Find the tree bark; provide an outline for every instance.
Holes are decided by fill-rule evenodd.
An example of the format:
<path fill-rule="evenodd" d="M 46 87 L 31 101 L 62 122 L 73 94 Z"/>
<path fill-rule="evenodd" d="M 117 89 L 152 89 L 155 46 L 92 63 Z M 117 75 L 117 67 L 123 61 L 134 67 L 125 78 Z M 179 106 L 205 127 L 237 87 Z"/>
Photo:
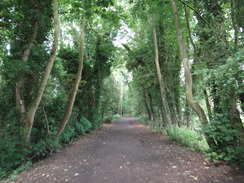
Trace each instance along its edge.
<path fill-rule="evenodd" d="M 153 110 L 152 109 L 150 97 L 148 96 L 148 92 L 146 88 L 143 87 L 144 96 L 147 110 L 148 112 L 148 114 L 150 121 L 154 121 Z"/>
<path fill-rule="evenodd" d="M 239 34 L 239 26 L 237 24 L 237 13 L 236 11 L 237 5 L 235 0 L 231 0 L 231 12 L 232 24 L 234 31 L 234 40 L 235 38 L 234 44 L 235 42 L 234 47 L 234 51 L 236 52 L 238 48 L 239 42 L 239 38 L 238 40 Z"/>
<path fill-rule="evenodd" d="M 58 14 L 58 1 L 56 0 L 54 0 L 53 4 L 54 16 L 54 39 L 52 48 L 50 56 L 47 64 L 40 84 L 38 88 L 38 93 L 34 100 L 33 101 L 28 111 L 27 116 L 25 123 L 24 132 L 24 140 L 26 145 L 28 145 L 30 138 L 30 136 L 32 129 L 34 121 L 35 114 L 37 110 L 43 95 L 46 85 L 52 69 L 53 64 L 55 59 L 58 46 L 59 29 Z"/>
<path fill-rule="evenodd" d="M 124 91 L 124 83 L 121 83 L 120 94 L 119 98 L 118 109 L 117 113 L 120 115 L 124 114 L 123 113 L 123 108 L 122 103 L 123 105 Z"/>
<path fill-rule="evenodd" d="M 23 96 L 24 80 L 24 79 L 21 75 L 20 77 L 16 83 L 15 89 L 16 91 L 16 105 L 20 115 L 20 122 L 21 126 L 24 126 L 25 124 L 26 114 L 26 110 L 25 101 Z M 34 45 L 34 40 L 36 39 L 39 27 L 39 23 L 38 20 L 35 22 L 33 34 L 31 36 L 30 40 L 26 49 L 24 50 L 23 55 L 21 59 L 23 62 L 27 62 L 29 58 L 29 56 Z"/>
<path fill-rule="evenodd" d="M 171 0 L 171 3 L 173 11 L 175 21 L 177 32 L 178 45 L 179 45 L 180 52 L 182 59 L 182 63 L 184 68 L 185 78 L 185 83 L 186 83 L 185 87 L 186 97 L 189 104 L 192 108 L 197 114 L 199 118 L 203 129 L 208 125 L 208 121 L 205 113 L 200 105 L 194 102 L 194 99 L 192 91 L 192 80 L 191 71 L 188 62 L 188 58 L 186 48 L 184 44 L 182 33 L 182 31 L 177 8 L 176 4 L 174 0 Z M 209 134 L 205 133 L 204 135 L 209 146 L 211 148 L 215 146 L 215 142 L 213 138 L 207 135 Z"/>
<path fill-rule="evenodd" d="M 0 90 L 1 92 L 2 84 L 2 76 L 0 72 Z M 0 70 L 2 67 L 2 58 L 0 58 Z"/>
<path fill-rule="evenodd" d="M 191 111 L 190 110 L 188 101 L 186 99 L 185 104 L 185 116 L 186 120 L 187 124 L 186 122 L 187 128 L 191 128 Z"/>
<path fill-rule="evenodd" d="M 47 115 L 43 104 L 42 107 L 45 119 L 45 123 L 47 132 L 47 134 L 50 134 L 49 125 L 49 123 Z"/>
<path fill-rule="evenodd" d="M 243 147 L 244 149 L 244 127 L 241 119 L 240 116 L 239 110 L 237 109 L 236 102 L 236 96 L 234 91 L 232 91 L 231 98 L 231 107 L 229 111 L 229 114 L 231 118 L 232 125 L 239 133 L 239 145 Z"/>
<path fill-rule="evenodd" d="M 195 45 L 191 35 L 191 31 L 189 22 L 188 13 L 186 9 L 186 6 L 185 8 L 185 14 L 187 26 L 189 38 L 190 42 L 193 47 L 194 55 L 194 61 L 196 65 L 196 67 L 199 71 L 200 67 L 199 58 L 197 53 L 197 49 L 198 50 L 196 45 Z M 207 106 L 208 115 L 209 119 L 212 119 L 212 112 L 210 104 L 208 97 L 207 91 L 208 90 L 204 89 L 202 90 L 205 98 L 206 108 Z M 203 76 L 201 73 L 198 78 L 199 79 L 202 81 L 203 80 Z"/>
<path fill-rule="evenodd" d="M 56 137 L 59 138 L 59 137 L 65 128 L 66 125 L 69 119 L 72 112 L 73 107 L 78 89 L 81 80 L 83 67 L 84 48 L 85 27 L 86 23 L 86 18 L 83 18 L 83 20 L 82 24 L 80 28 L 80 41 L 79 60 L 79 65 L 77 73 L 73 87 L 70 94 L 69 99 L 68 106 L 67 104 L 66 110 L 62 119 L 60 122 L 57 132 Z"/>
<path fill-rule="evenodd" d="M 155 52 L 155 61 L 157 73 L 159 84 L 160 89 L 160 93 L 162 105 L 163 113 L 163 117 L 165 121 L 165 124 L 171 126 L 172 126 L 172 124 L 171 120 L 167 111 L 166 103 L 164 95 L 165 92 L 163 87 L 162 84 L 162 79 L 160 67 L 159 62 L 159 58 L 158 49 L 157 38 L 155 26 L 154 19 L 152 24 L 153 32 L 153 36 Z"/>

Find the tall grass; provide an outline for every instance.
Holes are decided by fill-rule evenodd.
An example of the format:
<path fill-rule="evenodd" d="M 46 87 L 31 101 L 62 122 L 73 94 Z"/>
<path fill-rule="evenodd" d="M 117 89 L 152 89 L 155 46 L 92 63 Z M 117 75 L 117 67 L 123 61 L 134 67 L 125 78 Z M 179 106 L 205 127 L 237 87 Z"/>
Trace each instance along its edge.
<path fill-rule="evenodd" d="M 171 128 L 167 128 L 167 134 L 171 141 L 175 142 L 182 145 L 186 146 L 194 150 L 198 150 L 204 152 L 208 150 L 209 148 L 209 147 L 204 137 L 200 134 L 194 130 L 185 127 L 181 127 L 175 126 Z"/>

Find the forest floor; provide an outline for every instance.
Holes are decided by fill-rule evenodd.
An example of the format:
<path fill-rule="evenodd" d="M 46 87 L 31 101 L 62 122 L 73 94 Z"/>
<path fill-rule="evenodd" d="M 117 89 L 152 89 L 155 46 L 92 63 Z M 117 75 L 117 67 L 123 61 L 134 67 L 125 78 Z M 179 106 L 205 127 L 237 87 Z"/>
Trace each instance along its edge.
<path fill-rule="evenodd" d="M 198 182 L 203 183 L 220 182 L 234 182 L 239 183 L 244 182 L 244 172 L 239 171 L 230 167 L 223 163 L 214 164 L 203 160 L 206 158 L 203 154 L 172 143 L 160 132 L 153 131 L 132 118 L 127 117 L 115 121 L 111 124 L 105 124 L 103 128 L 85 136 L 57 153 L 31 168 L 29 171 L 25 171 L 19 174 L 14 182 L 19 183 L 54 183 L 58 182 L 79 183 L 137 183 L 141 182 L 148 183 L 179 183 Z"/>

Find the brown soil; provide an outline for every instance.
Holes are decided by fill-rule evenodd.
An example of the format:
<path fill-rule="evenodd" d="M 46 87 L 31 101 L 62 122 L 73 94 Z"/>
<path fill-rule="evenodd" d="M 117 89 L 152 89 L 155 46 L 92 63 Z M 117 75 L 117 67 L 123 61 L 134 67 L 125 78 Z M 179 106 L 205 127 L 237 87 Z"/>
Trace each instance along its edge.
<path fill-rule="evenodd" d="M 82 138 L 66 148 L 47 159 L 40 164 L 35 166 L 29 171 L 25 171 L 18 175 L 15 183 L 54 183 L 58 182 L 81 183 L 137 183 L 141 182 L 146 183 L 179 183 L 198 182 L 202 183 L 221 182 L 234 182 L 239 183 L 244 182 L 244 173 L 236 170 L 224 164 L 214 164 L 204 161 L 205 156 L 201 153 L 193 151 L 187 148 L 173 144 L 165 137 L 162 138 L 162 133 L 153 131 L 132 118 L 127 117 L 115 121 L 114 123 L 105 125 L 101 130 L 98 130 Z"/>

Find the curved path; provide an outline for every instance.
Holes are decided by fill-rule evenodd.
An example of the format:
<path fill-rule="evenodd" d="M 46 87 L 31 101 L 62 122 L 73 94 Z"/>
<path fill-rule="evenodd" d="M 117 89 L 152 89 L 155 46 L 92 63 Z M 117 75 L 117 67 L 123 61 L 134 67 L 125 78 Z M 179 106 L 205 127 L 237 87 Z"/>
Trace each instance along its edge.
<path fill-rule="evenodd" d="M 42 163 L 33 167 L 30 171 L 22 172 L 14 182 L 23 183 L 54 183 L 58 182 L 81 183 L 137 183 L 141 182 L 146 183 L 179 183 L 198 182 L 202 183 L 221 182 L 244 182 L 244 176 L 239 172 L 227 166 L 223 165 L 216 166 L 204 161 L 205 156 L 200 153 L 194 152 L 184 147 L 170 143 L 166 138 L 162 138 L 162 133 L 153 131 L 141 124 L 132 118 L 127 117 L 116 121 L 112 124 L 107 125 L 103 128 L 92 133 L 82 138 L 58 153 L 55 153 L 52 157 L 48 158 Z"/>

